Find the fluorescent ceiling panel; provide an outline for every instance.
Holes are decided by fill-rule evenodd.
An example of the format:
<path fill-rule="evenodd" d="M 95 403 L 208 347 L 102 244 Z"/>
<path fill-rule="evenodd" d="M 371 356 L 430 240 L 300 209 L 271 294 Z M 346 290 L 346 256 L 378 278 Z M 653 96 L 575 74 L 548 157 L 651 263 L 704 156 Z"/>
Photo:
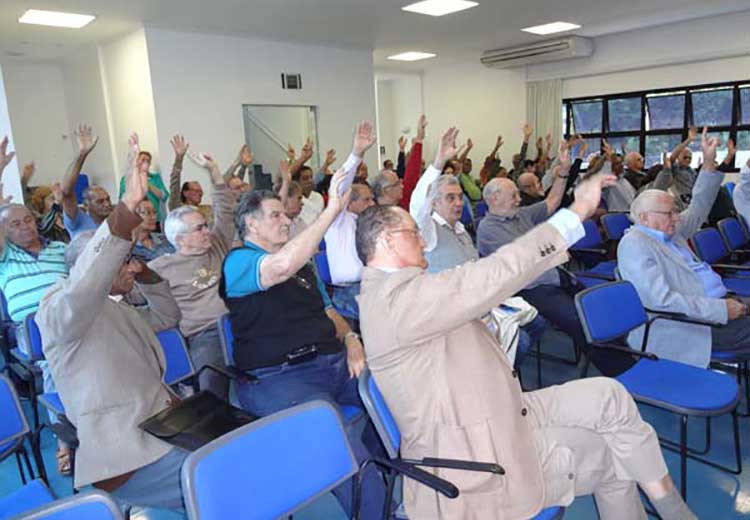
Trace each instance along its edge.
<path fill-rule="evenodd" d="M 19 23 L 79 29 L 85 26 L 95 19 L 96 17 L 92 15 L 79 14 L 71 13 L 30 9 L 25 12 L 19 19 Z"/>
<path fill-rule="evenodd" d="M 402 7 L 402 10 L 433 16 L 441 16 L 471 8 L 477 6 L 477 2 L 466 0 L 425 0 Z"/>
<path fill-rule="evenodd" d="M 418 52 L 412 51 L 390 56 L 386 59 L 400 61 L 416 61 L 431 58 L 437 55 L 432 53 Z"/>
<path fill-rule="evenodd" d="M 573 30 L 581 28 L 581 25 L 565 22 L 558 21 L 542 25 L 525 28 L 522 31 L 540 35 L 547 35 L 562 32 Z"/>

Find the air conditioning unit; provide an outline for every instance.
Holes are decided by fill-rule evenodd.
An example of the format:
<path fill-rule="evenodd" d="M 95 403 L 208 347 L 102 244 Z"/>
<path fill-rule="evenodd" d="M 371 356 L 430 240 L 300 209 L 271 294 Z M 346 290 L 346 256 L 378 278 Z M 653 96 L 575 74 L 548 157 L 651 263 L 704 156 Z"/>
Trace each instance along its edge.
<path fill-rule="evenodd" d="M 543 41 L 528 45 L 504 49 L 485 51 L 481 56 L 480 60 L 483 65 L 492 68 L 504 69 L 560 60 L 590 56 L 593 52 L 593 43 L 591 39 L 578 36 L 572 36 L 564 38 Z"/>

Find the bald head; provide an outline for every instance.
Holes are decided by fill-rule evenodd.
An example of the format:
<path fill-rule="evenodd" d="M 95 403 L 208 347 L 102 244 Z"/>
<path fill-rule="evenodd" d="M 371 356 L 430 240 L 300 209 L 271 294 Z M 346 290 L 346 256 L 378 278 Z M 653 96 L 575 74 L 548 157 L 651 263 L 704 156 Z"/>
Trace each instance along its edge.
<path fill-rule="evenodd" d="M 638 195 L 631 205 L 630 216 L 631 220 L 637 224 L 659 231 L 670 237 L 674 235 L 680 218 L 680 214 L 675 208 L 675 201 L 673 196 L 666 192 L 659 190 L 650 189 L 644 191 Z"/>
<path fill-rule="evenodd" d="M 521 192 L 534 196 L 544 196 L 544 191 L 538 177 L 533 173 L 526 172 L 519 176 L 518 181 L 518 187 Z"/>
<path fill-rule="evenodd" d="M 520 204 L 520 200 L 519 189 L 513 181 L 507 178 L 494 178 L 485 187 L 483 191 L 483 198 L 488 203 L 489 212 L 500 215 L 511 215 L 516 213 Z"/>
<path fill-rule="evenodd" d="M 357 219 L 356 242 L 357 253 L 363 263 L 371 267 L 400 269 L 408 267 L 418 267 L 423 269 L 427 267 L 427 262 L 423 255 L 424 242 L 414 219 L 404 210 L 397 206 L 380 206 L 369 207 L 361 213 Z"/>
<path fill-rule="evenodd" d="M 640 171 L 643 169 L 644 163 L 644 159 L 642 155 L 638 152 L 632 151 L 627 154 L 624 159 L 625 165 L 629 170 Z"/>

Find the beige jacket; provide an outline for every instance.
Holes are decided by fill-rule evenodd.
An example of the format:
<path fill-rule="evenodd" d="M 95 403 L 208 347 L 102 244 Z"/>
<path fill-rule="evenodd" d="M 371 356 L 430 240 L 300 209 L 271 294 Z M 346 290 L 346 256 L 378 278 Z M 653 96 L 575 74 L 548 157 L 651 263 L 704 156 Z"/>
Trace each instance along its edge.
<path fill-rule="evenodd" d="M 480 318 L 501 301 L 511 296 L 541 274 L 565 261 L 567 243 L 551 224 L 543 224 L 486 258 L 435 274 L 427 274 L 419 268 L 409 268 L 390 273 L 367 267 L 363 271 L 359 302 L 362 333 L 369 366 L 401 431 L 402 438 L 401 453 L 405 458 L 440 457 L 499 463 L 507 472 L 504 476 L 483 473 L 441 469 L 430 470 L 458 486 L 461 495 L 452 501 L 414 481 L 406 479 L 403 498 L 411 519 L 516 519 L 533 517 L 543 506 L 545 489 L 528 400 L 524 397 L 516 375 L 501 348 Z"/>
<path fill-rule="evenodd" d="M 124 303 L 115 302 L 108 295 L 114 278 L 131 248 L 132 242 L 119 236 L 128 236 L 140 219 L 120 203 L 106 223 L 101 225 L 77 261 L 68 278 L 58 282 L 42 299 L 36 317 L 41 332 L 45 355 L 67 416 L 76 427 L 80 444 L 76 457 L 75 488 L 127 473 L 157 460 L 171 449 L 170 445 L 151 436 L 138 428 L 139 423 L 166 408 L 171 393 L 162 380 L 165 363 L 162 352 L 154 332 L 176 326 L 181 315 L 165 281 L 138 285 L 149 304 L 149 310 L 138 310 Z M 111 229 L 120 229 L 116 235 Z"/>

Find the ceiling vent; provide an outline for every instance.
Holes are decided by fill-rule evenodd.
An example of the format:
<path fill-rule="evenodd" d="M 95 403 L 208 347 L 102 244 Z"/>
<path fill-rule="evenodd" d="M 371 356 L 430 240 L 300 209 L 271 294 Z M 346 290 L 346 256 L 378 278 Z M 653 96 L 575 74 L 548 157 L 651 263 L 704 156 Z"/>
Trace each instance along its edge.
<path fill-rule="evenodd" d="M 486 51 L 481 55 L 480 62 L 487 67 L 501 69 L 517 67 L 547 62 L 590 56 L 593 52 L 593 43 L 591 39 L 577 36 L 572 36 L 558 39 L 543 41 L 528 45 L 504 49 Z"/>
<path fill-rule="evenodd" d="M 282 89 L 298 90 L 302 89 L 301 74 L 293 73 L 281 73 Z"/>

